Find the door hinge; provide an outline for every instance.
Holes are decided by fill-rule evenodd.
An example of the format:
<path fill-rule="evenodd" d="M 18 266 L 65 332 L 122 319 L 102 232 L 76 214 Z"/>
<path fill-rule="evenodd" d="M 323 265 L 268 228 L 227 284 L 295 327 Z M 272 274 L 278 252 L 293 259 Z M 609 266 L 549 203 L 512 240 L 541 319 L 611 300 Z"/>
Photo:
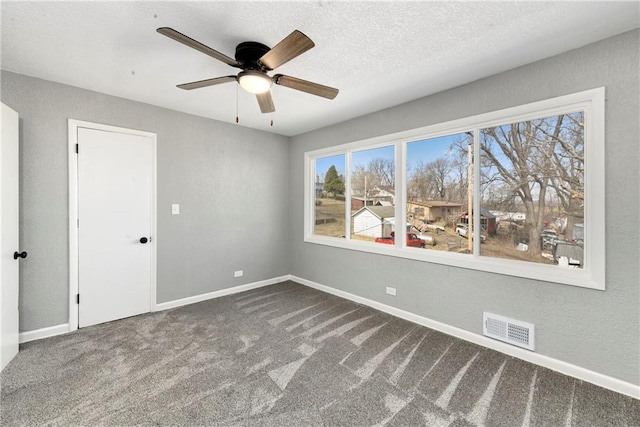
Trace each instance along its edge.
<path fill-rule="evenodd" d="M 76 153 L 79 153 L 79 144 L 75 144 L 75 149 Z"/>
<path fill-rule="evenodd" d="M 80 302 L 80 296 L 78 293 L 76 296 L 76 304 L 79 304 Z"/>

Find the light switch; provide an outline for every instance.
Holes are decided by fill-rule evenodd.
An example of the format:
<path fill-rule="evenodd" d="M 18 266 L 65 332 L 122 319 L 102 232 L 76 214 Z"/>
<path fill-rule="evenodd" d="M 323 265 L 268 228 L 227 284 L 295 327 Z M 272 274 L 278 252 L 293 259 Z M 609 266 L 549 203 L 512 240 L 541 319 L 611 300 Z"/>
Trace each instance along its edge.
<path fill-rule="evenodd" d="M 171 209 L 172 207 L 172 215 L 178 215 L 180 212 L 180 208 L 179 204 L 172 204 Z"/>

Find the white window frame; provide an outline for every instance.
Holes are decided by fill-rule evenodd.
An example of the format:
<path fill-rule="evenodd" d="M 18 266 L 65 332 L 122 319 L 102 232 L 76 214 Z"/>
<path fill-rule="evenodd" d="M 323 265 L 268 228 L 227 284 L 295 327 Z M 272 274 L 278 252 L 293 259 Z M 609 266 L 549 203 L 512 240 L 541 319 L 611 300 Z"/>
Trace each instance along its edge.
<path fill-rule="evenodd" d="M 605 161 L 605 88 L 601 87 L 581 92 L 415 129 L 307 152 L 304 157 L 305 188 L 304 197 L 304 242 L 397 257 L 549 282 L 600 290 L 605 290 Z M 430 138 L 470 131 L 474 131 L 474 164 L 479 165 L 480 154 L 479 133 L 480 129 L 525 121 L 575 111 L 584 111 L 585 128 L 584 141 L 585 163 L 584 252 L 584 268 L 563 268 L 558 266 L 484 256 L 480 255 L 479 227 L 474 227 L 474 254 L 461 254 L 442 251 L 420 250 L 406 247 L 405 239 L 396 239 L 395 245 L 377 245 L 367 242 L 350 239 L 351 193 L 350 183 L 351 165 L 351 152 L 391 145 L 395 145 L 395 160 L 396 218 L 406 218 L 406 170 L 405 163 L 407 143 Z M 341 154 L 345 154 L 345 238 L 328 237 L 314 234 L 315 196 L 315 159 Z M 474 167 L 474 223 L 480 223 L 480 190 L 479 167 Z"/>

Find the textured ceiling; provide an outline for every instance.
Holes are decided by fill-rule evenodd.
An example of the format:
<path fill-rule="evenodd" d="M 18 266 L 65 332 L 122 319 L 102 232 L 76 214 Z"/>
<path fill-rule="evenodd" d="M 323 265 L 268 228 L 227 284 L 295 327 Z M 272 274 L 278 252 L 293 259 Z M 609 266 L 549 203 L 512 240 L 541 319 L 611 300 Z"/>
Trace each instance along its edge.
<path fill-rule="evenodd" d="M 291 136 L 396 105 L 548 57 L 640 26 L 639 2 L 395 2 L 269 1 L 195 2 L 136 1 L 122 2 L 12 2 L 2 0 L 2 69 L 231 123 L 235 122 L 237 105 L 241 125 Z M 236 69 L 155 32 L 161 26 L 171 27 L 233 58 L 236 45 L 243 41 L 257 41 L 272 47 L 296 28 L 316 42 L 314 48 L 280 67 L 276 72 L 339 88 L 337 99 L 329 100 L 280 86 L 271 89 L 277 112 L 270 114 L 261 114 L 254 96 L 242 91 L 235 82 L 189 91 L 178 89 L 175 84 L 238 73 Z"/>

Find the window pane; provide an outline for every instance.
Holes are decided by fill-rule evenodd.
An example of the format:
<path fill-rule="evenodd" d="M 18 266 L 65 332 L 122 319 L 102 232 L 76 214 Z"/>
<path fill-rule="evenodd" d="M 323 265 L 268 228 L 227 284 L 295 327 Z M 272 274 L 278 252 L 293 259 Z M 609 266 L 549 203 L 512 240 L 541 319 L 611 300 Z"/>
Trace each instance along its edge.
<path fill-rule="evenodd" d="M 425 241 L 425 247 L 434 250 L 471 253 L 470 240 L 466 239 L 467 229 L 462 222 L 466 223 L 466 219 L 461 216 L 466 213 L 470 202 L 468 190 L 470 188 L 468 176 L 471 157 L 472 132 L 449 135 L 407 143 L 407 219 L 417 237 Z"/>
<path fill-rule="evenodd" d="M 316 173 L 315 182 L 315 203 L 314 226 L 314 234 L 323 236 L 336 237 L 345 237 L 345 215 L 346 207 L 344 195 L 345 191 L 345 154 L 315 159 L 315 169 Z"/>
<path fill-rule="evenodd" d="M 374 242 L 377 238 L 379 243 L 394 244 L 391 234 L 395 229 L 395 163 L 394 145 L 380 148 L 352 152 L 351 158 L 351 238 Z"/>
<path fill-rule="evenodd" d="M 481 130 L 481 161 L 480 168 L 481 180 L 482 232 L 487 238 L 485 244 L 481 244 L 481 255 L 582 268 L 584 264 L 584 112 L 557 115 Z"/>

